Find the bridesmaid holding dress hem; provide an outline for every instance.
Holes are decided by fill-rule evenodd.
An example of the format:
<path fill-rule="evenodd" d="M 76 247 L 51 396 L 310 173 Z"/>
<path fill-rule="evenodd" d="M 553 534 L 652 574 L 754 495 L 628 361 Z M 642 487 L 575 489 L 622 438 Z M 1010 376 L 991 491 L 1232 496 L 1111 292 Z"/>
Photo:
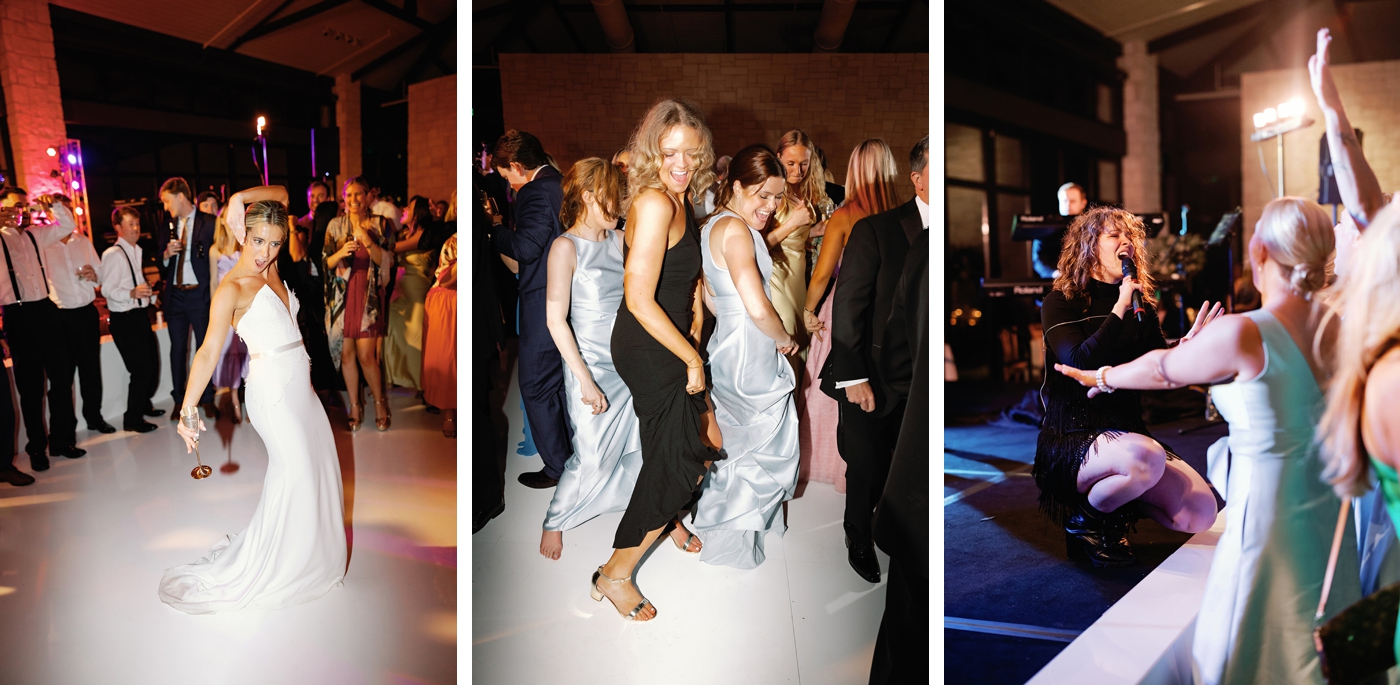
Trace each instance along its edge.
<path fill-rule="evenodd" d="M 626 509 L 642 464 L 638 420 L 629 390 L 614 366 L 611 350 L 613 328 L 623 296 L 624 263 L 622 235 L 614 229 L 623 206 L 623 177 L 619 169 L 601 158 L 592 157 L 577 161 L 564 177 L 561 222 L 570 228 L 556 239 L 549 253 L 546 305 L 546 322 L 567 369 L 564 377 L 567 415 L 572 435 L 573 453 L 564 467 L 544 521 L 540 551 L 547 559 L 558 560 L 562 551 L 562 533 L 601 514 Z"/>

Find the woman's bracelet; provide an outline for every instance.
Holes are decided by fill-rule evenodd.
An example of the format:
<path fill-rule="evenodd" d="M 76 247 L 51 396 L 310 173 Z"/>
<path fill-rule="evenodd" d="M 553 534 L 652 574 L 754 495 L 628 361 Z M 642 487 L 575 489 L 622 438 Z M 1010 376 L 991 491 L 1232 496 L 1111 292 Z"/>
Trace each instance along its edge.
<path fill-rule="evenodd" d="M 1107 385 L 1104 379 L 1105 373 L 1107 369 L 1112 368 L 1109 366 L 1102 366 L 1097 371 L 1095 375 L 1096 385 L 1100 392 L 1105 393 L 1113 393 L 1115 389 Z"/>

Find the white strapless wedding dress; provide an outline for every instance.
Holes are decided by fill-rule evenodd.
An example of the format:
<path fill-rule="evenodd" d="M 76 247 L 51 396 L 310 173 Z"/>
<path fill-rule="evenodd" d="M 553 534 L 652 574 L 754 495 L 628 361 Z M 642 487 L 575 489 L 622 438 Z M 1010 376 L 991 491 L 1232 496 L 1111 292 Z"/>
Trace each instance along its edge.
<path fill-rule="evenodd" d="M 246 608 L 275 609 L 314 600 L 342 583 L 347 563 L 347 545 L 344 521 L 342 482 L 335 443 L 327 417 L 309 380 L 309 361 L 295 318 L 299 303 L 289 289 L 290 311 L 270 287 L 262 287 L 235 328 L 248 346 L 250 361 L 246 384 L 246 413 L 264 442 L 269 456 L 261 501 L 245 531 L 223 536 L 200 561 L 168 569 L 159 583 L 160 600 L 181 611 L 193 614 L 218 613 Z"/>

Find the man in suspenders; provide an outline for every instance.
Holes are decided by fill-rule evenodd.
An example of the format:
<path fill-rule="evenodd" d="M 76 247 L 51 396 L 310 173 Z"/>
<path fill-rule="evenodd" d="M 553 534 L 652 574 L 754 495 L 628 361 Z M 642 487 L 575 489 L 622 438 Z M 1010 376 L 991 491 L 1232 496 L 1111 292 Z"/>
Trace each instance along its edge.
<path fill-rule="evenodd" d="M 123 430 L 143 433 L 155 430 L 157 426 L 144 420 L 149 416 L 159 416 L 165 412 L 153 409 L 152 400 L 157 387 L 159 360 L 158 342 L 152 329 L 149 313 L 154 293 L 141 275 L 142 249 L 138 244 L 141 231 L 139 214 L 133 207 L 119 207 L 112 213 L 112 222 L 119 239 L 102 254 L 100 280 L 110 313 L 109 330 L 130 375 L 126 408 L 123 418 Z"/>
<path fill-rule="evenodd" d="M 0 297 L 7 340 L 13 361 L 13 372 L 27 438 L 25 448 L 34 471 L 49 469 L 48 455 L 80 458 L 87 452 L 76 447 L 76 422 L 72 392 L 74 369 L 63 344 L 57 306 L 49 299 L 48 267 L 43 252 L 74 231 L 76 225 L 70 209 L 46 196 L 39 199 L 41 204 L 49 207 L 56 223 L 46 226 L 29 226 L 26 193 L 22 188 L 7 187 L 0 191 L 0 207 L 6 210 L 0 221 L 0 257 L 4 262 L 5 273 L 0 274 Z M 46 393 L 50 421 L 45 425 L 44 410 Z"/>

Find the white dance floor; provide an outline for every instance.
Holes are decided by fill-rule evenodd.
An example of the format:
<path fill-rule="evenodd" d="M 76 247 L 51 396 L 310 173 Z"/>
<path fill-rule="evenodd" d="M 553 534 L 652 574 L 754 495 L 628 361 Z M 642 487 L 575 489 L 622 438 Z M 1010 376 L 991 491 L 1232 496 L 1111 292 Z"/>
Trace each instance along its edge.
<path fill-rule="evenodd" d="M 515 481 L 520 472 L 539 470 L 540 458 L 515 456 L 523 433 L 518 389 L 512 382 L 504 407 L 509 422 L 505 512 L 472 538 L 472 682 L 505 685 L 548 683 L 588 684 L 797 683 L 804 685 L 863 685 L 868 682 L 872 654 L 885 599 L 884 582 L 875 586 L 858 577 L 847 562 L 841 523 L 845 497 L 828 484 L 810 483 L 801 497 L 788 503 L 786 537 L 767 536 L 767 559 L 759 568 L 745 571 L 702 563 L 663 538 L 638 568 L 635 582 L 659 610 L 656 620 L 634 624 L 621 619 L 607 600 L 596 604 L 587 593 L 591 573 L 607 559 L 621 512 L 602 516 L 564 533 L 564 551 L 557 562 L 539 555 L 540 527 L 554 490 L 530 490 Z M 888 571 L 888 557 L 880 552 L 881 569 Z"/>
<path fill-rule="evenodd" d="M 152 419 L 160 429 L 146 434 L 123 432 L 103 436 L 79 429 L 79 445 L 89 453 L 77 461 L 60 458 L 29 487 L 0 487 L 0 682 L 25 685 L 54 683 L 258 685 L 456 683 L 456 441 L 441 436 L 439 415 L 429 415 L 407 390 L 392 393 L 394 425 L 386 434 L 374 431 L 372 420 L 356 434 L 347 433 L 342 409 L 329 410 L 339 449 L 353 540 L 346 584 L 314 602 L 279 611 L 189 616 L 160 603 L 156 587 L 165 568 L 198 560 L 221 534 L 241 531 L 258 503 L 267 464 L 265 447 L 250 424 L 234 425 L 225 418 L 204 435 L 202 457 L 215 470 L 210 478 L 197 482 L 188 475 L 194 464 L 167 418 Z M 170 410 L 169 396 L 161 392 L 156 406 Z M 28 458 L 21 453 L 14 462 L 28 473 Z M 125 397 L 125 384 L 107 391 Z M 106 420 L 120 426 L 120 410 Z M 227 395 L 219 396 L 228 417 Z"/>

